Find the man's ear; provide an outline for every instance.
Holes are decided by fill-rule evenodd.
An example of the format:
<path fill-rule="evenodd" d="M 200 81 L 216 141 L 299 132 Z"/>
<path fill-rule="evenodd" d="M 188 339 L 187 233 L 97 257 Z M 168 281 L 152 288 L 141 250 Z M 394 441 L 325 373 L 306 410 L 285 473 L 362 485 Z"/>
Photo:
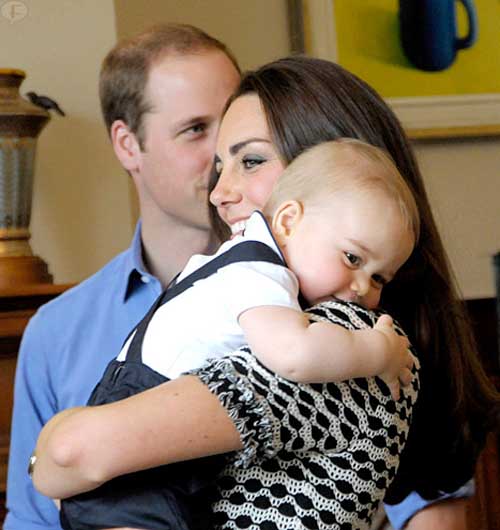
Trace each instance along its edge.
<path fill-rule="evenodd" d="M 138 170 L 141 159 L 141 149 L 136 135 L 132 132 L 130 130 L 126 123 L 121 120 L 116 120 L 111 127 L 110 134 L 113 148 L 117 157 L 124 168 L 126 170 L 131 173 Z"/>
<path fill-rule="evenodd" d="M 274 214 L 271 223 L 272 230 L 279 244 L 286 244 L 286 240 L 292 235 L 304 216 L 304 206 L 300 201 L 294 200 L 286 201 L 279 205 Z"/>

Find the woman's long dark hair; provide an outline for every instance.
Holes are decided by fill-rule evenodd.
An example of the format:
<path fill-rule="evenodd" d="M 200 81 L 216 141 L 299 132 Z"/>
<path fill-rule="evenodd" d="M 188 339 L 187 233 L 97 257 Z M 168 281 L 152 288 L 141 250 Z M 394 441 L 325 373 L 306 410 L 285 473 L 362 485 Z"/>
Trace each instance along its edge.
<path fill-rule="evenodd" d="M 411 257 L 393 281 L 384 289 L 381 305 L 401 323 L 417 350 L 422 364 L 420 397 L 414 411 L 413 423 L 397 476 L 386 498 L 388 502 L 399 502 L 411 491 L 417 491 L 424 497 L 437 497 L 439 490 L 454 491 L 472 477 L 477 456 L 484 442 L 485 432 L 498 425 L 500 414 L 500 397 L 488 379 L 479 361 L 471 329 L 461 300 L 432 214 L 421 174 L 406 135 L 394 114 L 378 94 L 364 82 L 335 63 L 313 58 L 297 56 L 278 60 L 246 74 L 232 100 L 247 94 L 258 94 L 266 115 L 272 138 L 286 165 L 306 149 L 322 142 L 343 137 L 356 138 L 385 149 L 391 156 L 415 195 L 421 218 L 421 233 L 419 242 Z M 215 228 L 222 237 L 227 233 L 212 206 L 211 215 Z M 217 183 L 215 174 L 210 189 Z"/>

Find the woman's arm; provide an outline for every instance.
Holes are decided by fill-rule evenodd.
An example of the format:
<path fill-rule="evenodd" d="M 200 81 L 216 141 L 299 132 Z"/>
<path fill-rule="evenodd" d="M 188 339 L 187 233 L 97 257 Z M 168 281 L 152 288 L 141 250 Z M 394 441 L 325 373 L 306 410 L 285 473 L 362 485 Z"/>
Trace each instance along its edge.
<path fill-rule="evenodd" d="M 121 401 L 96 407 L 83 407 L 64 411 L 53 418 L 42 430 L 36 448 L 37 460 L 33 474 L 34 485 L 41 493 L 54 498 L 63 498 L 92 489 L 119 475 L 168 463 L 237 450 L 242 447 L 239 434 L 220 402 L 195 376 L 184 376 Z"/>
<path fill-rule="evenodd" d="M 333 384 L 325 396 L 322 385 L 318 388 L 308 387 L 311 398 L 304 401 L 306 387 L 277 377 L 260 365 L 251 353 L 237 353 L 212 362 L 196 371 L 196 376 L 184 376 L 124 400 L 101 406 L 72 409 L 48 423 L 42 433 L 37 447 L 38 459 L 34 473 L 35 486 L 44 494 L 56 498 L 64 498 L 93 488 L 119 475 L 172 462 L 242 449 L 237 453 L 236 466 L 246 466 L 258 456 L 268 458 L 282 450 L 295 451 L 299 441 L 301 450 L 331 451 L 331 444 L 340 449 L 348 444 L 346 429 L 341 428 L 346 421 L 344 415 L 333 413 L 342 405 L 343 393 Z M 366 326 L 373 325 L 374 320 L 367 311 L 332 302 L 312 316 L 317 320 L 330 321 L 329 310 L 336 311 L 335 321 L 348 325 L 351 317 L 356 319 L 358 327 L 366 319 Z M 304 425 L 299 429 L 295 421 L 285 428 L 284 417 L 293 413 Z M 378 399 L 385 403 L 387 399 L 376 382 L 365 383 L 380 395 Z M 317 401 L 333 400 L 332 405 L 320 413 L 317 409 Z M 386 413 L 389 422 L 401 421 L 398 414 Z M 395 405 L 404 408 L 413 404 L 410 400 Z M 313 428 L 322 432 L 319 438 L 310 435 Z M 319 416 L 329 420 L 319 422 Z"/>

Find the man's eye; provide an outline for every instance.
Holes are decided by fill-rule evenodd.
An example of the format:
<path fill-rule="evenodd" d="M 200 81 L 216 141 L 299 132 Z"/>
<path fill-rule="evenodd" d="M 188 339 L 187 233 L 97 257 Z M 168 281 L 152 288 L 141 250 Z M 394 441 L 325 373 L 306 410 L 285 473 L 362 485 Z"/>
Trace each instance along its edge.
<path fill-rule="evenodd" d="M 361 261 L 359 257 L 355 255 L 348 252 L 345 252 L 344 254 L 346 258 L 351 265 L 356 266 L 360 265 Z"/>
<path fill-rule="evenodd" d="M 256 167 L 260 165 L 264 162 L 264 159 L 260 157 L 250 156 L 245 156 L 242 160 L 242 164 L 244 168 L 248 170 Z"/>
<path fill-rule="evenodd" d="M 198 134 L 203 133 L 206 129 L 206 124 L 202 123 L 200 123 L 192 126 L 185 130 L 186 133 L 191 134 Z"/>

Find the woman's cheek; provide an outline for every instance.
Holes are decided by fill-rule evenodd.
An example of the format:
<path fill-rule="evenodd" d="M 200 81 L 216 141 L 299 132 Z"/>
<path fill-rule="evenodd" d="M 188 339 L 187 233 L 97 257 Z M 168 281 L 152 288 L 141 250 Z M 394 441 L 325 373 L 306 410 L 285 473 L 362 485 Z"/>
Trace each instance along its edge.
<path fill-rule="evenodd" d="M 260 189 L 255 190 L 255 193 L 252 198 L 252 202 L 255 206 L 259 208 L 263 208 L 269 199 L 271 195 L 273 186 L 266 185 L 260 187 Z"/>
<path fill-rule="evenodd" d="M 254 185 L 252 189 L 248 190 L 250 191 L 249 196 L 251 195 L 251 201 L 256 207 L 261 208 L 266 204 L 269 199 L 281 173 L 282 173 L 281 167 L 280 169 L 267 174 L 262 176 L 258 185 Z"/>

